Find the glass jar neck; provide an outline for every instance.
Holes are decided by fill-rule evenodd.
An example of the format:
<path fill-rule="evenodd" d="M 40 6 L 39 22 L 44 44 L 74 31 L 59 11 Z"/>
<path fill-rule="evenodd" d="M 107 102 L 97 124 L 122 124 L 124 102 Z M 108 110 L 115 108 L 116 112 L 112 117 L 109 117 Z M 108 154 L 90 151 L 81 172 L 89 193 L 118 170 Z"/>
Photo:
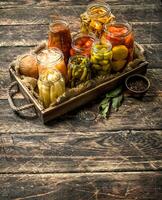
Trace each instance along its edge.
<path fill-rule="evenodd" d="M 93 41 L 93 43 L 96 39 L 95 35 L 93 34 L 86 34 L 82 33 L 78 33 L 74 35 L 72 39 L 72 48 L 78 52 L 81 52 L 85 50 L 85 49 L 89 49 L 92 47 L 80 47 L 80 49 L 77 45 L 77 40 L 79 40 L 85 37 L 86 37 Z"/>
<path fill-rule="evenodd" d="M 74 66 L 72 65 L 79 67 L 80 67 L 80 65 L 84 59 L 85 60 L 89 63 L 89 58 L 85 56 L 81 55 L 74 55 L 76 56 L 72 56 L 69 60 L 68 66 L 69 65 Z M 77 63 L 75 62 L 77 59 Z"/>
<path fill-rule="evenodd" d="M 51 32 L 55 32 L 62 31 L 60 30 L 67 28 L 65 29 L 69 29 L 69 25 L 67 21 L 60 19 L 61 20 L 56 20 L 52 23 L 49 25 L 49 29 Z"/>
<path fill-rule="evenodd" d="M 103 17 L 108 15 L 109 17 L 111 14 L 111 10 L 108 4 L 104 3 L 100 3 L 100 2 L 98 3 L 93 3 L 88 6 L 87 10 L 87 14 L 92 18 L 98 18 Z"/>
<path fill-rule="evenodd" d="M 39 53 L 37 57 L 38 63 L 38 64 L 49 67 L 52 67 L 58 63 L 62 60 L 64 59 L 64 57 L 62 51 L 61 52 L 58 48 L 54 47 L 53 48 L 42 50 L 44 51 L 40 52 L 40 55 Z"/>
<path fill-rule="evenodd" d="M 56 83 L 57 82 L 61 80 L 62 76 L 60 72 L 56 69 L 44 69 L 40 75 L 39 78 L 40 81 L 47 85 Z"/>
<path fill-rule="evenodd" d="M 104 45 L 107 49 L 107 51 L 111 51 L 112 47 L 112 44 L 108 41 L 107 41 L 103 43 L 98 40 L 98 41 L 95 42 L 92 47 L 92 50 L 97 53 L 98 52 L 101 50 L 97 48 L 97 45 Z"/>
<path fill-rule="evenodd" d="M 105 32 L 109 35 L 113 37 L 124 37 L 129 35 L 132 31 L 132 26 L 130 24 L 126 23 L 112 23 L 110 24 L 106 24 L 104 29 L 104 33 Z M 120 29 L 125 28 L 126 30 L 123 34 L 122 30 L 120 33 L 120 31 L 118 32 L 114 32 L 109 30 L 110 28 L 111 27 L 115 27 L 113 28 Z"/>

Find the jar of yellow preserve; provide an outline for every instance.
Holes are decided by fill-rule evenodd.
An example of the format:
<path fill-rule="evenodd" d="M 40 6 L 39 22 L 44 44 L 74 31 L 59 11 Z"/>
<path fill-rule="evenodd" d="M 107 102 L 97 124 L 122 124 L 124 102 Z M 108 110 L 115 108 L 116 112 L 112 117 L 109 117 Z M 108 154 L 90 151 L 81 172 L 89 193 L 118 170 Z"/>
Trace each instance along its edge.
<path fill-rule="evenodd" d="M 41 101 L 42 102 L 44 107 L 47 108 L 52 104 L 54 105 L 55 104 L 58 97 L 62 95 L 65 91 L 65 83 L 64 79 L 62 75 L 58 70 L 54 69 L 44 69 L 39 76 L 38 83 L 39 96 Z"/>
<path fill-rule="evenodd" d="M 88 5 L 86 12 L 85 12 L 80 16 L 81 20 L 81 31 L 85 33 L 94 33 L 97 37 L 101 37 L 104 27 L 104 25 L 109 23 L 113 21 L 115 19 L 114 15 L 111 14 L 111 10 L 108 4 L 99 2 L 97 3 L 93 3 Z"/>

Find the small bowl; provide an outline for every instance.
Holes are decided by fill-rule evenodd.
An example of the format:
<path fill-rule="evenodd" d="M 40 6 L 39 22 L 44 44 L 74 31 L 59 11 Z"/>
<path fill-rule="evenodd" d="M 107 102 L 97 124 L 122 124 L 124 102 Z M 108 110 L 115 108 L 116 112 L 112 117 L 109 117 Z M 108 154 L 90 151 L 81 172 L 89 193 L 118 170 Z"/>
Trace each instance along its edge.
<path fill-rule="evenodd" d="M 125 81 L 125 85 L 129 93 L 133 96 L 138 98 L 139 97 L 143 96 L 148 90 L 150 86 L 150 82 L 148 78 L 146 76 L 139 74 L 133 74 L 135 75 L 131 75 L 127 77 Z M 142 89 L 138 89 L 138 88 L 143 81 L 143 87 Z M 138 86 L 136 85 L 138 82 Z"/>

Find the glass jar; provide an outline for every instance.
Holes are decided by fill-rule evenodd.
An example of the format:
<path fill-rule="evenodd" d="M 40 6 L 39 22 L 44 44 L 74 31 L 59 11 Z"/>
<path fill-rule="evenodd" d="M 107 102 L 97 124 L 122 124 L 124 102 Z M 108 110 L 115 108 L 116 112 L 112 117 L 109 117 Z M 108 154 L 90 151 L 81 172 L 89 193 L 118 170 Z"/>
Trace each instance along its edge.
<path fill-rule="evenodd" d="M 59 70 L 62 74 L 64 77 L 66 81 L 67 79 L 67 70 L 64 60 L 64 56 L 62 52 L 57 48 L 53 48 L 49 49 L 45 49 L 43 50 L 37 55 L 38 65 L 39 75 L 43 69 L 49 69 L 51 68 Z"/>
<path fill-rule="evenodd" d="M 64 55 L 65 63 L 67 64 L 69 56 L 71 45 L 71 36 L 69 26 L 67 22 L 63 20 L 55 20 L 55 22 L 50 24 L 49 28 L 48 41 L 48 46 L 49 48 L 53 47 L 57 47 L 58 48 L 62 51 Z"/>
<path fill-rule="evenodd" d="M 103 41 L 107 41 L 107 40 L 111 42 L 113 48 L 112 49 L 113 54 L 112 61 L 112 67 L 114 71 L 119 71 L 123 69 L 129 61 L 133 60 L 134 44 L 134 35 L 132 29 L 132 27 L 127 23 L 111 23 L 113 24 L 106 25 L 105 28 L 104 32 L 101 39 Z"/>
<path fill-rule="evenodd" d="M 77 55 L 84 55 L 89 57 L 90 55 L 92 45 L 95 40 L 95 35 L 89 34 L 90 35 L 82 33 L 77 33 L 72 39 L 72 47 L 70 51 L 70 55 L 72 56 Z"/>
<path fill-rule="evenodd" d="M 81 83 L 87 82 L 86 81 L 91 79 L 91 74 L 89 58 L 85 56 L 79 55 L 75 55 L 77 56 L 74 56 L 69 59 L 68 68 L 68 75 L 69 87 L 75 87 Z"/>
<path fill-rule="evenodd" d="M 58 97 L 62 95 L 65 91 L 65 83 L 64 79 L 62 75 L 58 70 L 54 69 L 44 69 L 40 75 L 38 81 L 38 87 L 40 100 L 42 101 L 44 107 L 47 108 L 52 104 L 53 105 L 55 104 Z"/>
<path fill-rule="evenodd" d="M 112 51 L 112 46 L 110 42 L 108 41 L 104 42 L 104 43 L 100 41 L 97 41 L 93 44 L 91 52 L 91 57 L 90 62 L 91 60 L 91 66 L 93 71 L 93 75 L 105 75 L 110 74 L 111 70 Z"/>
<path fill-rule="evenodd" d="M 91 33 L 91 32 L 95 34 L 98 38 L 100 38 L 104 29 L 104 25 L 113 21 L 116 18 L 111 14 L 111 10 L 108 4 L 99 2 L 100 3 L 93 3 L 88 5 L 86 12 L 85 12 L 80 16 L 81 20 L 81 31 L 85 33 Z"/>

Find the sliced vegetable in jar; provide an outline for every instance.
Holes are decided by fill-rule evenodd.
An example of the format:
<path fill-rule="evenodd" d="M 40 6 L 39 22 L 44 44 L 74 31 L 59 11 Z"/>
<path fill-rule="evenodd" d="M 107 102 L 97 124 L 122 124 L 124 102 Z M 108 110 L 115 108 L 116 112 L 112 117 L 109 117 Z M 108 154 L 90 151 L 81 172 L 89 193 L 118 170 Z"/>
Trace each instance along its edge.
<path fill-rule="evenodd" d="M 58 70 L 50 69 L 44 69 L 40 75 L 38 82 L 38 87 L 40 100 L 41 100 L 44 107 L 47 108 L 52 104 L 54 105 L 58 97 L 62 95 L 65 91 L 65 83 L 64 79 L 61 74 Z"/>
<path fill-rule="evenodd" d="M 90 60 L 92 65 L 93 75 L 103 75 L 110 74 L 111 68 L 112 53 L 111 49 L 112 47 L 110 42 L 108 42 L 104 43 L 100 41 L 96 41 L 93 45 L 92 47 L 91 54 L 91 58 Z"/>
<path fill-rule="evenodd" d="M 80 84 L 81 83 L 86 82 L 91 76 L 90 64 L 89 59 L 85 56 L 78 55 L 71 57 L 71 59 L 69 60 L 68 69 L 68 73 L 69 85 L 70 87 L 74 87 Z"/>

